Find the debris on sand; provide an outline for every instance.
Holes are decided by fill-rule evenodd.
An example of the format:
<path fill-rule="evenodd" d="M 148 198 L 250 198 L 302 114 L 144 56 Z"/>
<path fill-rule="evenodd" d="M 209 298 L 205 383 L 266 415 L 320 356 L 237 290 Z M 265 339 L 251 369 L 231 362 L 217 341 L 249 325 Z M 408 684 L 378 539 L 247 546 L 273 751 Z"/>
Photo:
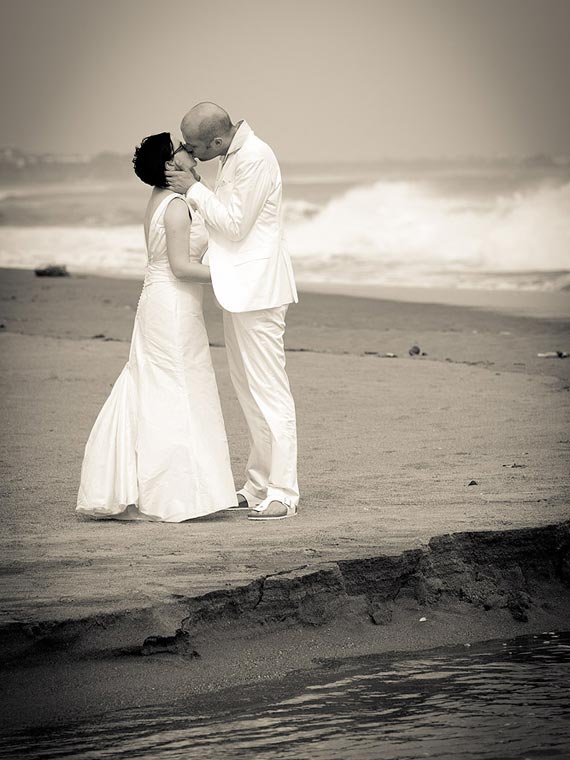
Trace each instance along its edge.
<path fill-rule="evenodd" d="M 91 337 L 92 340 L 102 340 L 105 342 L 120 342 L 120 339 L 107 336 L 103 333 L 99 333 L 92 336 Z"/>
<path fill-rule="evenodd" d="M 546 352 L 538 353 L 537 356 L 539 358 L 566 358 L 570 357 L 570 353 L 563 351 L 550 351 Z"/>
<path fill-rule="evenodd" d="M 478 485 L 478 482 L 474 480 L 471 480 L 468 484 L 468 486 L 471 486 Z"/>
<path fill-rule="evenodd" d="M 419 355 L 421 354 L 421 350 L 419 346 L 418 345 L 414 345 L 408 350 L 409 355 L 413 357 L 414 356 Z"/>
<path fill-rule="evenodd" d="M 192 647 L 189 633 L 178 628 L 174 636 L 150 636 L 145 639 L 140 651 L 140 655 L 147 656 L 157 654 L 180 654 L 189 657 L 199 657 L 199 654 Z"/>
<path fill-rule="evenodd" d="M 48 265 L 44 267 L 39 267 L 34 269 L 35 275 L 39 277 L 69 277 L 70 275 L 65 265 Z"/>

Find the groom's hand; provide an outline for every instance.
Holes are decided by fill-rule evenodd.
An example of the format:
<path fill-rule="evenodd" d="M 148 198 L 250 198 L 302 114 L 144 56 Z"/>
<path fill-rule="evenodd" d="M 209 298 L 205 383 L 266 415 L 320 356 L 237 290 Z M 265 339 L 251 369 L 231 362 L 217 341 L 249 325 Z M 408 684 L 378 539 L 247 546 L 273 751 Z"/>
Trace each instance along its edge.
<path fill-rule="evenodd" d="M 165 174 L 169 188 L 175 192 L 181 194 L 185 194 L 191 186 L 200 181 L 200 177 L 195 172 L 195 170 L 190 171 L 166 170 Z"/>

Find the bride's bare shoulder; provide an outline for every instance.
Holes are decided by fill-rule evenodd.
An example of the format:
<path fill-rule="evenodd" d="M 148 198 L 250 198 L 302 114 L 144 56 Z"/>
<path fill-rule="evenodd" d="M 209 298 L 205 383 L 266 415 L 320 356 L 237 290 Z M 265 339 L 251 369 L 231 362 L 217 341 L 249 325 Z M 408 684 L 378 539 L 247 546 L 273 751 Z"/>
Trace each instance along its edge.
<path fill-rule="evenodd" d="M 188 227 L 190 223 L 190 216 L 188 206 L 184 198 L 180 197 L 174 197 L 171 202 L 168 203 L 164 218 L 165 226 L 170 228 L 179 229 Z"/>

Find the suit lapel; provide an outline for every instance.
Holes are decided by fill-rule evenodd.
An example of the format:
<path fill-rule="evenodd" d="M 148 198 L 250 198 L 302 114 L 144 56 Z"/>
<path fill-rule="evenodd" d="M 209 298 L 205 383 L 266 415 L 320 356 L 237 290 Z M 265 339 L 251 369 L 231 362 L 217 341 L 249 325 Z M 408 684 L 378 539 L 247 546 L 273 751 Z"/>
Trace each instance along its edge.
<path fill-rule="evenodd" d="M 230 147 L 230 151 L 221 159 L 218 168 L 215 184 L 214 192 L 217 191 L 221 183 L 223 175 L 228 165 L 233 166 L 236 159 L 236 155 L 251 135 L 254 133 L 245 121 L 241 121 L 239 128 Z"/>
<path fill-rule="evenodd" d="M 218 165 L 218 166 L 214 187 L 214 192 L 217 192 L 221 179 L 224 164 L 223 163 L 222 159 L 220 159 Z"/>

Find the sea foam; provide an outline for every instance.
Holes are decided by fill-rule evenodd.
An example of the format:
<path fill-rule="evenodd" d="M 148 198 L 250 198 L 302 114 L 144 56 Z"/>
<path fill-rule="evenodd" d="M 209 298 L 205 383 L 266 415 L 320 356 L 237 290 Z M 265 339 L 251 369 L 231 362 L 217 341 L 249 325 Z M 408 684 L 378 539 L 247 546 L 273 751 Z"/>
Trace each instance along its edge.
<path fill-rule="evenodd" d="M 562 186 L 542 186 L 526 193 L 521 192 L 489 199 L 466 199 L 441 196 L 425 185 L 401 182 L 379 182 L 370 186 L 355 188 L 327 203 L 324 207 L 290 223 L 287 232 L 291 253 L 296 257 L 315 257 L 327 259 L 340 255 L 371 259 L 380 263 L 437 267 L 464 267 L 477 270 L 508 272 L 523 271 L 550 271 L 570 269 L 570 183 Z"/>

